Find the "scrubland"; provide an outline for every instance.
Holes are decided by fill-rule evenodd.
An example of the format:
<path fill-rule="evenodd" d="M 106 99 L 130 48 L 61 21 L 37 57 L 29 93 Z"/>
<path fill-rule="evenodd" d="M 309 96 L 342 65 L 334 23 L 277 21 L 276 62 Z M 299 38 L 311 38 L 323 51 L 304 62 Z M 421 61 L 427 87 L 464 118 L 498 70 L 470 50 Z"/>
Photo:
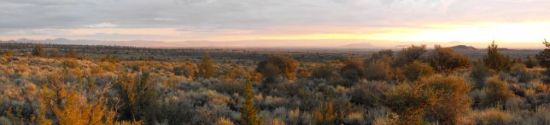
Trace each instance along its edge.
<path fill-rule="evenodd" d="M 294 59 L 292 55 L 282 54 L 265 54 L 266 58 L 244 62 L 238 59 L 213 60 L 206 52 L 200 59 L 178 60 L 157 60 L 153 59 L 121 60 L 115 56 L 105 55 L 96 58 L 86 57 L 86 53 L 66 49 L 54 51 L 37 46 L 27 53 L 3 50 L 0 59 L 0 124 L 11 125 L 27 124 L 92 125 L 160 124 L 165 125 L 189 124 L 194 125 L 303 125 L 317 124 L 326 125 L 413 125 L 417 124 L 450 125 L 513 125 L 517 124 L 534 125 L 550 124 L 550 70 L 550 44 L 546 43 L 548 48 L 540 51 L 537 55 L 524 58 L 514 58 L 500 52 L 495 44 L 489 46 L 483 57 L 474 59 L 447 48 L 437 46 L 433 49 L 428 49 L 424 46 L 411 46 L 398 51 L 384 50 L 364 56 L 346 56 L 340 59 L 316 61 L 303 61 Z"/>

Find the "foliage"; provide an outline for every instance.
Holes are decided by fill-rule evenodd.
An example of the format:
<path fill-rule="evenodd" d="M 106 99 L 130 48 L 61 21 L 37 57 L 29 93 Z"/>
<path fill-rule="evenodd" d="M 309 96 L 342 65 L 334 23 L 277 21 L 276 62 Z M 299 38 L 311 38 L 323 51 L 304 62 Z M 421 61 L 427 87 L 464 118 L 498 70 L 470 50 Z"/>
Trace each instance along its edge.
<path fill-rule="evenodd" d="M 78 53 L 73 49 L 72 48 L 68 49 L 65 55 L 67 58 L 78 58 L 79 57 Z"/>
<path fill-rule="evenodd" d="M 119 90 L 119 95 L 122 101 L 122 107 L 117 111 L 121 114 L 120 118 L 125 120 L 140 121 L 145 121 L 145 123 L 150 123 L 154 120 L 152 116 L 156 115 L 157 111 L 153 108 L 157 107 L 156 98 L 159 95 L 156 91 L 155 85 L 150 80 L 150 73 L 144 70 L 138 74 L 134 75 L 130 74 L 120 75 L 116 86 Z"/>
<path fill-rule="evenodd" d="M 364 66 L 362 62 L 358 61 L 351 60 L 346 62 L 345 66 L 340 69 L 340 75 L 346 80 L 351 83 L 355 83 L 365 77 L 365 73 Z"/>
<path fill-rule="evenodd" d="M 493 42 L 487 49 L 487 54 L 483 59 L 483 61 L 487 67 L 498 72 L 498 71 L 507 70 L 508 70 L 511 64 L 511 61 L 509 57 L 501 54 L 499 51 L 498 45 L 493 41 Z"/>
<path fill-rule="evenodd" d="M 244 125 L 259 125 L 261 124 L 260 120 L 257 115 L 257 111 L 254 105 L 254 96 L 252 84 L 250 81 L 248 81 L 245 86 L 244 93 L 245 100 L 243 106 L 241 110 L 241 124 Z"/>
<path fill-rule="evenodd" d="M 39 46 L 35 46 L 33 49 L 31 54 L 34 56 L 40 56 L 38 57 L 43 56 L 45 55 L 44 50 L 44 48 L 42 46 L 38 45 Z"/>
<path fill-rule="evenodd" d="M 404 66 L 402 67 L 403 71 L 402 72 L 406 78 L 410 81 L 415 81 L 421 78 L 421 77 L 433 75 L 435 71 L 433 69 L 431 66 L 425 63 L 423 63 L 419 61 L 415 61 L 411 63 Z"/>
<path fill-rule="evenodd" d="M 471 89 L 470 85 L 467 81 L 462 78 L 454 76 L 443 76 L 437 75 L 435 76 L 422 78 L 419 82 L 424 88 L 426 90 L 431 90 L 437 94 L 437 101 L 434 106 L 429 108 L 428 117 L 435 120 L 439 123 L 449 125 L 455 124 L 459 124 L 460 117 L 464 115 L 468 111 L 470 107 L 470 99 L 468 95 Z"/>
<path fill-rule="evenodd" d="M 271 56 L 266 60 L 263 61 L 259 63 L 256 69 L 257 72 L 261 73 L 263 77 L 264 77 L 266 82 L 273 82 L 278 78 L 285 78 L 291 80 L 295 79 L 296 75 L 296 73 L 299 63 L 295 60 L 288 56 L 276 55 L 275 56 Z"/>
<path fill-rule="evenodd" d="M 421 58 L 421 56 L 427 51 L 425 45 L 419 46 L 412 45 L 412 46 L 403 49 L 399 52 L 398 53 L 396 57 L 396 61 L 394 63 L 395 66 L 401 66 L 412 62 Z"/>
<path fill-rule="evenodd" d="M 550 66 L 550 42 L 546 41 L 546 38 L 543 43 L 546 47 L 546 49 L 545 49 L 539 53 L 536 57 L 538 60 L 540 65 L 544 67 L 549 68 Z"/>
<path fill-rule="evenodd" d="M 389 80 L 392 78 L 393 74 L 392 70 L 394 69 L 390 66 L 391 62 L 388 57 L 387 59 L 382 59 L 371 62 L 370 63 L 366 65 L 365 72 L 365 77 L 369 80 L 381 80 L 379 81 L 385 80 Z"/>
<path fill-rule="evenodd" d="M 501 80 L 497 77 L 492 77 L 485 83 L 485 87 L 483 88 L 485 92 L 486 98 L 482 100 L 482 104 L 484 104 L 484 106 L 492 106 L 505 104 L 508 100 L 515 97 L 516 96 L 512 90 L 511 90 L 506 82 Z"/>
<path fill-rule="evenodd" d="M 197 76 L 201 78 L 209 78 L 214 77 L 215 74 L 216 76 L 216 66 L 215 62 L 208 54 L 204 55 L 201 62 L 198 67 L 198 72 Z"/>
<path fill-rule="evenodd" d="M 412 84 L 402 83 L 390 89 L 384 93 L 385 99 L 384 104 L 389 108 L 398 115 L 399 121 L 398 119 L 398 124 L 403 125 L 417 125 L 422 123 L 424 114 L 427 107 L 433 106 L 435 101 L 436 97 L 435 93 L 432 93 L 433 91 L 423 89 L 419 86 Z"/>
<path fill-rule="evenodd" d="M 428 56 L 427 61 L 436 71 L 443 72 L 448 72 L 457 69 L 462 68 L 466 68 L 470 66 L 470 62 L 468 58 L 465 56 L 461 54 L 455 52 L 450 48 L 443 48 L 440 46 L 435 46 L 435 50 Z"/>

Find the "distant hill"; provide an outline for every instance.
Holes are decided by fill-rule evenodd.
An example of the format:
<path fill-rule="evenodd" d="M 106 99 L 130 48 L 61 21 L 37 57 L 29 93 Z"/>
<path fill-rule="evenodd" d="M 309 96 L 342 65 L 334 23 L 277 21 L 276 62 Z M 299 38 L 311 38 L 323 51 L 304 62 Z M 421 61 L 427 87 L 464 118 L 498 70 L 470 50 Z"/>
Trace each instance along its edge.
<path fill-rule="evenodd" d="M 478 49 L 472 46 L 463 45 L 459 45 L 450 47 L 448 47 L 456 51 L 473 51 L 478 50 Z"/>

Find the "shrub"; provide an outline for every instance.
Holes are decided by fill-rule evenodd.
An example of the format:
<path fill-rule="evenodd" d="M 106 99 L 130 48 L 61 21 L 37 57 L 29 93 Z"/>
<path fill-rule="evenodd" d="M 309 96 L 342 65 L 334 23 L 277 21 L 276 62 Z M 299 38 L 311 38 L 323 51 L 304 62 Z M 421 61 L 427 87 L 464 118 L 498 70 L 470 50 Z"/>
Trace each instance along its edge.
<path fill-rule="evenodd" d="M 402 71 L 403 75 L 410 81 L 415 81 L 422 77 L 427 76 L 433 75 L 434 73 L 434 72 L 433 68 L 429 65 L 425 63 L 423 63 L 419 61 L 415 61 L 411 63 L 404 66 L 403 65 Z"/>
<path fill-rule="evenodd" d="M 362 83 L 355 85 L 351 93 L 351 102 L 359 104 L 366 107 L 376 107 L 383 106 L 384 96 L 384 92 L 388 91 L 391 87 L 388 83 L 382 82 L 369 82 L 367 83 Z"/>
<path fill-rule="evenodd" d="M 486 98 L 482 100 L 484 102 L 485 106 L 490 106 L 501 105 L 506 103 L 508 99 L 512 98 L 516 96 L 512 90 L 510 90 L 507 82 L 501 80 L 497 77 L 493 77 L 488 80 L 487 81 L 484 88 L 483 88 L 486 94 Z"/>
<path fill-rule="evenodd" d="M 34 47 L 31 54 L 34 56 L 38 56 L 39 57 L 44 56 L 44 48 L 42 46 L 38 45 Z"/>
<path fill-rule="evenodd" d="M 14 51 L 12 50 L 7 50 L 1 54 L 6 57 L 10 57 L 14 55 Z"/>
<path fill-rule="evenodd" d="M 366 65 L 365 71 L 365 75 L 368 80 L 389 80 L 391 79 L 393 74 L 392 71 L 393 68 L 391 67 L 390 62 L 388 59 L 381 59 L 383 60 L 378 60 L 371 62 L 370 63 Z"/>
<path fill-rule="evenodd" d="M 365 59 L 365 63 L 369 63 L 374 61 L 387 59 L 390 58 L 388 59 L 393 59 L 394 53 L 392 50 L 382 50 L 372 54 L 366 61 Z"/>
<path fill-rule="evenodd" d="M 328 101 L 323 103 L 313 112 L 314 121 L 315 119 L 315 124 L 320 125 L 331 125 L 336 124 L 337 113 L 336 113 L 333 102 L 332 104 L 332 101 Z"/>
<path fill-rule="evenodd" d="M 413 44 L 413 46 L 406 48 L 402 49 L 398 54 L 394 63 L 394 65 L 399 66 L 401 66 L 412 62 L 419 59 L 426 51 L 426 46 L 422 45 L 423 46 L 414 46 Z"/>
<path fill-rule="evenodd" d="M 514 117 L 516 117 L 509 113 L 495 108 L 491 108 L 483 111 L 477 112 L 474 115 L 475 124 L 478 125 L 509 125 L 513 123 L 514 121 Z"/>
<path fill-rule="evenodd" d="M 512 65 L 510 71 L 511 75 L 517 78 L 518 82 L 523 82 L 521 83 L 529 82 L 538 77 L 536 73 L 528 71 L 527 66 L 521 63 L 516 63 Z"/>
<path fill-rule="evenodd" d="M 422 79 L 418 81 L 424 90 L 430 90 L 434 91 L 437 95 L 437 101 L 434 106 L 431 106 L 428 114 L 429 118 L 431 118 L 441 123 L 446 125 L 459 124 L 459 119 L 469 110 L 470 106 L 470 99 L 468 95 L 471 89 L 470 85 L 467 81 L 462 78 L 454 76 L 443 76 L 437 75 L 435 76 L 422 78 Z"/>
<path fill-rule="evenodd" d="M 210 58 L 210 56 L 206 54 L 203 57 L 201 62 L 198 67 L 198 72 L 197 76 L 201 78 L 209 78 L 213 77 L 216 73 L 216 65 L 214 60 Z"/>
<path fill-rule="evenodd" d="M 198 71 L 197 70 L 196 66 L 194 64 L 187 62 L 186 62 L 180 66 L 175 67 L 172 69 L 174 74 L 177 75 L 185 76 L 187 78 L 194 78 L 196 75 Z"/>
<path fill-rule="evenodd" d="M 433 106 L 436 98 L 435 92 L 434 94 L 433 91 L 427 90 L 422 89 L 421 86 L 413 85 L 406 83 L 402 83 L 394 87 L 393 87 L 383 94 L 385 95 L 384 105 L 386 106 L 398 115 L 398 124 L 403 125 L 414 125 L 422 123 L 426 107 Z"/>
<path fill-rule="evenodd" d="M 244 95 L 245 99 L 243 106 L 241 109 L 241 124 L 244 125 L 261 125 L 260 120 L 257 116 L 256 111 L 257 111 L 254 105 L 254 96 L 252 88 L 252 84 L 249 80 L 246 84 L 244 91 Z"/>
<path fill-rule="evenodd" d="M 69 58 L 78 58 L 79 57 L 77 53 L 74 49 L 70 48 L 72 49 L 68 49 L 68 50 L 65 54 L 66 57 Z"/>
<path fill-rule="evenodd" d="M 272 82 L 279 77 L 280 77 L 292 80 L 295 79 L 296 75 L 297 67 L 298 69 L 299 62 L 287 56 L 284 56 L 278 55 L 276 56 L 271 56 L 266 60 L 259 63 L 256 69 L 256 71 L 260 73 L 265 77 L 265 81 L 268 82 Z"/>
<path fill-rule="evenodd" d="M 106 100 L 102 97 L 95 99 L 90 100 L 85 96 L 74 90 L 74 88 L 66 88 L 62 86 L 55 90 L 50 89 L 46 87 L 43 87 L 41 96 L 38 116 L 36 117 L 39 124 L 54 124 L 52 123 L 63 125 L 86 125 L 90 124 L 99 125 L 104 125 L 121 124 L 114 121 L 116 112 L 107 106 Z M 49 113 L 46 112 L 52 112 L 53 117 L 45 116 Z M 130 122 L 127 124 L 140 124 Z"/>
<path fill-rule="evenodd" d="M 328 64 L 323 64 L 323 65 L 314 69 L 312 73 L 311 77 L 317 79 L 324 79 L 330 81 L 336 80 L 340 79 L 340 77 L 337 71 L 339 70 L 335 69 L 335 66 L 333 66 L 327 63 Z"/>
<path fill-rule="evenodd" d="M 361 79 L 365 77 L 365 73 L 363 63 L 359 61 L 347 61 L 344 67 L 342 67 L 340 71 L 340 75 L 346 80 L 351 83 L 355 83 L 359 81 Z"/>
<path fill-rule="evenodd" d="M 484 65 L 481 61 L 476 61 L 478 62 L 474 62 L 470 75 L 470 76 L 475 83 L 474 86 L 476 88 L 482 88 L 484 85 L 487 78 L 488 77 L 492 75 L 492 74 L 489 68 Z"/>
<path fill-rule="evenodd" d="M 499 51 L 498 45 L 493 41 L 493 42 L 487 49 L 487 54 L 483 59 L 483 61 L 487 67 L 496 71 L 508 70 L 510 66 L 511 62 L 510 58 L 508 56 L 502 55 Z"/>
<path fill-rule="evenodd" d="M 230 120 L 226 118 L 222 117 L 218 119 L 215 124 L 218 125 L 234 125 L 234 123 Z"/>
<path fill-rule="evenodd" d="M 157 113 L 158 104 L 156 102 L 157 96 L 158 98 L 158 93 L 156 89 L 156 85 L 150 81 L 150 73 L 147 71 L 143 71 L 136 75 L 128 74 L 124 74 L 120 75 L 117 82 L 115 86 L 118 90 L 120 98 L 122 102 L 120 110 L 121 115 L 120 118 L 125 120 L 142 121 L 146 123 L 154 123 L 154 117 Z"/>
<path fill-rule="evenodd" d="M 436 71 L 443 72 L 447 72 L 460 68 L 466 68 L 470 66 L 470 62 L 468 58 L 465 56 L 461 54 L 455 52 L 450 48 L 443 48 L 440 46 L 435 46 L 435 50 L 425 59 L 431 66 L 435 68 Z"/>

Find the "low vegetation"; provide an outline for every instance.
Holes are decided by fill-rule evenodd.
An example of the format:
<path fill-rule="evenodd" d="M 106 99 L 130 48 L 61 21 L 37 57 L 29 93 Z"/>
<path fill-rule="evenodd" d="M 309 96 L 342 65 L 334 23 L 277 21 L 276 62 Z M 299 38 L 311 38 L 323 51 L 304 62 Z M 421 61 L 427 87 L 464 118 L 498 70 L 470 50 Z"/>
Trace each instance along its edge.
<path fill-rule="evenodd" d="M 173 60 L 149 58 L 147 56 L 137 57 L 131 53 L 145 50 L 122 47 L 115 55 L 104 54 L 99 56 L 74 46 L 58 49 L 48 48 L 48 46 L 34 46 L 26 52 L 3 49 L 0 58 L 0 124 L 5 125 L 31 124 L 88 125 L 122 125 L 151 124 L 168 125 L 181 124 L 200 125 L 204 124 L 229 125 L 308 125 L 312 124 L 331 125 L 337 124 L 380 125 L 418 125 L 422 124 L 465 125 L 509 125 L 522 124 L 533 125 L 550 124 L 550 65 L 550 43 L 544 42 L 547 48 L 538 54 L 517 58 L 503 54 L 495 43 L 489 46 L 482 58 L 475 58 L 456 52 L 451 48 L 436 46 L 432 49 L 425 46 L 411 46 L 398 51 L 384 50 L 367 55 L 349 55 L 341 54 L 338 59 L 311 60 L 306 57 L 297 58 L 290 54 L 256 54 L 249 52 L 238 56 L 234 55 L 227 58 L 215 58 L 208 55 L 219 57 L 218 53 L 202 54 L 194 58 Z M 168 54 L 177 50 L 164 50 Z M 125 58 L 120 58 L 125 53 L 130 54 Z M 163 50 L 149 50 L 156 53 Z"/>

